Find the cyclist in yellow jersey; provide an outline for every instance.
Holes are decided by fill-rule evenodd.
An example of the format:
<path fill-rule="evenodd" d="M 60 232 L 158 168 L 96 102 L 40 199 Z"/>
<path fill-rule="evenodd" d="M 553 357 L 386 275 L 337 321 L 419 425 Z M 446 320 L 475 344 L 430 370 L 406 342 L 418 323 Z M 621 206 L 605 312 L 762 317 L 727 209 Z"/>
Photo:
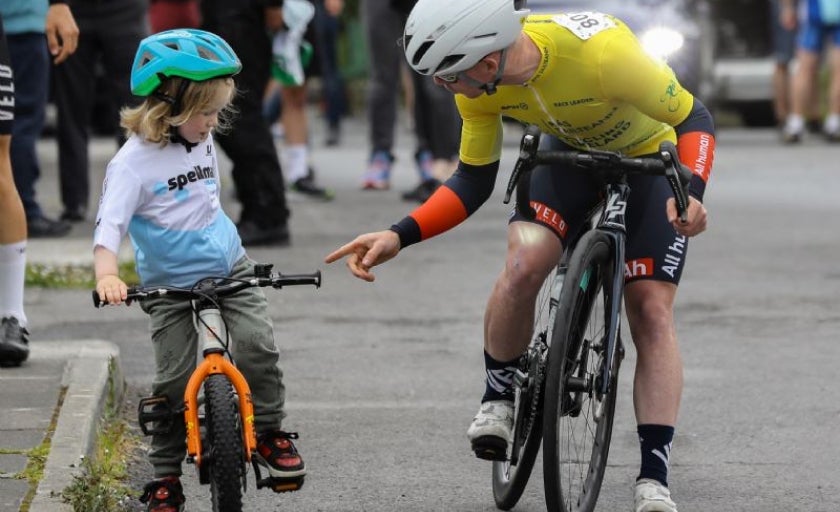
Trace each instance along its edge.
<path fill-rule="evenodd" d="M 351 273 L 364 280 L 375 280 L 371 268 L 396 256 L 401 249 L 445 231 L 462 222 L 488 199 L 494 186 L 501 156 L 503 116 L 538 125 L 554 148 L 610 150 L 633 156 L 655 153 L 661 140 L 676 141 L 681 162 L 693 171 L 687 222 L 679 221 L 664 177 L 630 177 L 631 192 L 627 207 L 626 312 L 637 354 L 633 394 L 641 451 L 641 467 L 635 487 L 635 512 L 677 512 L 668 487 L 669 457 L 683 384 L 682 366 L 673 319 L 673 305 L 690 238 L 705 230 L 707 216 L 702 200 L 711 169 L 715 145 L 713 120 L 703 104 L 682 88 L 666 63 L 645 54 L 632 32 L 619 20 L 604 13 L 584 12 L 531 16 L 521 0 L 419 0 L 409 17 L 402 42 L 409 65 L 418 73 L 434 76 L 437 83 L 454 93 L 463 122 L 458 170 L 430 199 L 388 230 L 364 234 L 325 257 L 328 264 L 345 256 Z M 540 287 L 559 259 L 565 242 L 581 229 L 587 213 L 598 201 L 600 188 L 589 176 L 544 166 L 534 170 L 530 195 L 537 218 L 527 219 L 512 213 L 508 228 L 508 257 L 488 302 L 485 318 L 486 388 L 481 407 L 467 432 L 475 453 L 503 460 L 504 449 L 488 450 L 488 446 L 505 446 L 510 440 L 513 414 L 511 380 L 519 358 L 530 340 L 535 299 Z"/>

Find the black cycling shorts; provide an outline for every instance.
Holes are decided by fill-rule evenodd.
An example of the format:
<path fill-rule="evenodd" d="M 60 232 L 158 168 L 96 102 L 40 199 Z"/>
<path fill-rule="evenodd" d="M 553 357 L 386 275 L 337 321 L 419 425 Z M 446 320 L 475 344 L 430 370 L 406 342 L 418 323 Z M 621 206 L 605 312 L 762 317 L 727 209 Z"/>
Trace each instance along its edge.
<path fill-rule="evenodd" d="M 634 175 L 627 179 L 631 189 L 626 212 L 627 238 L 625 260 L 625 280 L 651 279 L 678 284 L 687 254 L 688 238 L 677 233 L 667 218 L 665 206 L 667 199 L 673 195 L 665 177 Z M 603 201 L 603 187 L 598 180 L 581 171 L 564 169 L 560 166 L 538 166 L 532 173 L 530 192 L 531 203 L 538 214 L 533 221 L 521 216 L 515 208 L 509 221 L 522 221 L 535 222 L 546 226 L 558 236 L 566 247 L 568 240 L 573 240 L 589 217 L 589 213 Z M 541 146 L 555 150 L 567 150 L 574 149 L 554 138 L 544 134 Z"/>
<path fill-rule="evenodd" d="M 14 117 L 14 88 L 10 56 L 3 26 L 2 17 L 0 15 L 0 135 L 8 135 L 12 133 L 12 125 Z"/>

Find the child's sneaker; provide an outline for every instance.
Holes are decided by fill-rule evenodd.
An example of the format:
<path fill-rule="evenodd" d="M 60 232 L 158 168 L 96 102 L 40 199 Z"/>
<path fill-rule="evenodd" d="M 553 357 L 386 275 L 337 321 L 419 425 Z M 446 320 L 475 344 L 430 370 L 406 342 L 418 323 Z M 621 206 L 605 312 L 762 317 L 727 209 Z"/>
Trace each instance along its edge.
<path fill-rule="evenodd" d="M 146 512 L 178 512 L 182 511 L 184 507 L 185 499 L 182 486 L 178 476 L 171 476 L 153 480 L 144 487 L 143 495 L 139 498 L 141 502 L 147 504 Z"/>
<path fill-rule="evenodd" d="M 299 438 L 298 434 L 293 432 L 289 433 L 282 431 L 275 431 L 260 435 L 258 439 L 256 463 L 263 469 L 267 470 L 268 476 L 264 479 L 257 473 L 258 488 L 269 486 L 276 492 L 296 491 L 302 486 L 306 472 L 305 463 L 291 440 Z"/>
<path fill-rule="evenodd" d="M 367 170 L 363 178 L 362 190 L 388 190 L 390 187 L 390 176 L 393 157 L 389 152 L 380 150 L 373 153 L 370 160 Z"/>

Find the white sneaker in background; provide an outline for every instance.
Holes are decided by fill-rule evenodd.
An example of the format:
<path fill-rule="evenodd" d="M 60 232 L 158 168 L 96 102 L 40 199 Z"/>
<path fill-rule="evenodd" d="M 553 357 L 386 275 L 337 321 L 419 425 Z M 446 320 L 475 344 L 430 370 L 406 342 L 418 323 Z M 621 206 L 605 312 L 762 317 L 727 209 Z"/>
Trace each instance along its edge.
<path fill-rule="evenodd" d="M 785 143 L 797 143 L 801 141 L 805 127 L 805 123 L 803 117 L 796 115 L 792 115 L 787 118 L 782 131 L 782 138 Z"/>
<path fill-rule="evenodd" d="M 824 135 L 829 142 L 840 142 L 840 115 L 836 114 L 830 114 L 825 120 L 822 129 Z"/>

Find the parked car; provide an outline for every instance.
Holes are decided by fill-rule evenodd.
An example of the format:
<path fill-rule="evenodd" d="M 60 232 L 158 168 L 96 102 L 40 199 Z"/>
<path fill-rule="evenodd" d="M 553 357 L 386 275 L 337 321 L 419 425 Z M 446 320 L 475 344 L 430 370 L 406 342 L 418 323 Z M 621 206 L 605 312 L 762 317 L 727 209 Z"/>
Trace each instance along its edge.
<path fill-rule="evenodd" d="M 718 42 L 714 70 L 714 108 L 736 112 L 746 126 L 772 126 L 776 122 L 773 107 L 773 76 L 774 66 L 771 29 L 770 9 L 767 0 L 712 0 L 711 9 L 718 32 Z"/>
<path fill-rule="evenodd" d="M 533 13 L 541 13 L 581 11 L 599 11 L 616 16 L 628 25 L 636 34 L 645 48 L 652 54 L 667 60 L 683 86 L 705 102 L 710 100 L 716 88 L 713 81 L 714 61 L 716 38 L 708 2 L 704 0 L 529 0 L 526 5 Z"/>

